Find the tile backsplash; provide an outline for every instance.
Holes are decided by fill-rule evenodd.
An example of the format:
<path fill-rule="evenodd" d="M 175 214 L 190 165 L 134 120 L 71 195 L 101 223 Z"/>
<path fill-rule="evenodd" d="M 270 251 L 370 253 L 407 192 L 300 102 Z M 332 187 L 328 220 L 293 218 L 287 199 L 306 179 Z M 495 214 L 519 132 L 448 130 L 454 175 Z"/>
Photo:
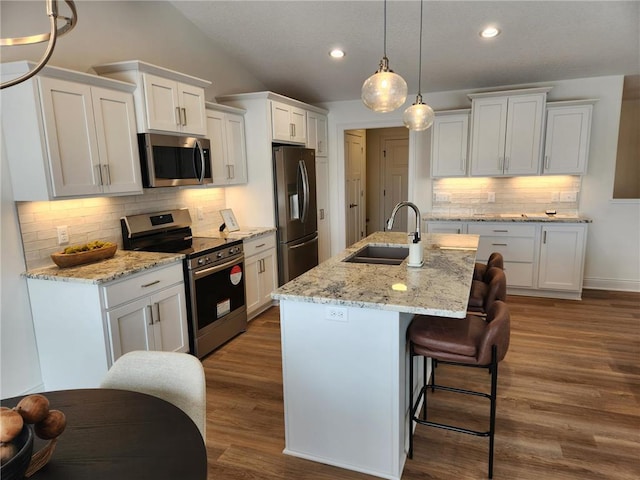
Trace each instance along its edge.
<path fill-rule="evenodd" d="M 533 176 L 531 177 L 494 178 L 487 177 L 477 178 L 446 178 L 433 180 L 433 200 L 432 213 L 439 215 L 452 214 L 514 213 L 539 213 L 549 209 L 555 209 L 559 213 L 577 213 L 581 184 L 581 176 Z M 489 197 L 493 195 L 495 202 L 490 202 Z"/>
<path fill-rule="evenodd" d="M 147 189 L 143 195 L 115 197 L 104 197 L 43 202 L 16 202 L 27 269 L 53 265 L 49 254 L 62 250 L 66 245 L 57 245 L 57 226 L 67 226 L 69 235 L 69 245 L 79 244 L 98 239 L 116 243 L 122 248 L 120 218 L 126 215 L 160 211 L 179 208 L 188 208 L 192 218 L 194 234 L 204 235 L 208 231 L 218 228 L 223 221 L 218 211 L 225 208 L 225 190 L 220 188 L 164 188 L 152 190 Z M 198 220 L 198 208 L 202 209 L 202 220 Z"/>

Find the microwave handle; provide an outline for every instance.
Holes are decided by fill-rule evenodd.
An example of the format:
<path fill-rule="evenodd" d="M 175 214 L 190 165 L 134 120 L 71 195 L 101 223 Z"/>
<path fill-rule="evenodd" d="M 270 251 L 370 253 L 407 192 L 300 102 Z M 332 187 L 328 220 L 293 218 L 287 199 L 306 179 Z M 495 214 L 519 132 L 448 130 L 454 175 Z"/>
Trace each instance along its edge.
<path fill-rule="evenodd" d="M 200 152 L 199 153 L 201 164 L 201 172 L 199 180 L 199 183 L 202 184 L 204 179 L 205 171 L 205 161 L 202 147 L 200 143 L 197 139 L 195 139 L 194 160 L 194 170 L 195 168 L 195 164 L 196 160 L 195 158 L 196 152 Z"/>

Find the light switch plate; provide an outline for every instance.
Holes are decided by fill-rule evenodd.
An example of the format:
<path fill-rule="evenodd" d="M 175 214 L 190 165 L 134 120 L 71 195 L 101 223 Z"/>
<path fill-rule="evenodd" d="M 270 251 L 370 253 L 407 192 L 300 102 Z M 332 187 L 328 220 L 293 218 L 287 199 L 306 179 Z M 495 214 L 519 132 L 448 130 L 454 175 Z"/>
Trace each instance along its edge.
<path fill-rule="evenodd" d="M 490 203 L 495 203 L 495 192 L 488 192 L 487 197 L 487 202 Z"/>
<path fill-rule="evenodd" d="M 64 225 L 62 226 L 57 226 L 56 229 L 57 229 L 58 245 L 68 244 L 69 242 L 68 226 Z"/>

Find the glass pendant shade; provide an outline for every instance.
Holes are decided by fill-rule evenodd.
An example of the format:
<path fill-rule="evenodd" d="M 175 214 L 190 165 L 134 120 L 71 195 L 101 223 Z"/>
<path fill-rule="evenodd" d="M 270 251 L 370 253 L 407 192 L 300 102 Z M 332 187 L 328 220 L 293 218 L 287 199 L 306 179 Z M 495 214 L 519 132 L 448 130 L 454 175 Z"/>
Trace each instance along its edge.
<path fill-rule="evenodd" d="M 385 56 L 381 61 L 379 70 L 367 79 L 362 86 L 361 97 L 364 104 L 370 109 L 377 112 L 391 112 L 404 104 L 407 96 L 407 85 L 404 79 L 399 75 L 395 73 L 388 68 L 388 60 Z"/>
<path fill-rule="evenodd" d="M 422 131 L 428 129 L 433 124 L 434 116 L 434 111 L 429 105 L 422 103 L 422 99 L 421 95 L 418 95 L 414 104 L 406 109 L 403 115 L 403 122 L 405 126 L 411 130 L 418 131 Z"/>

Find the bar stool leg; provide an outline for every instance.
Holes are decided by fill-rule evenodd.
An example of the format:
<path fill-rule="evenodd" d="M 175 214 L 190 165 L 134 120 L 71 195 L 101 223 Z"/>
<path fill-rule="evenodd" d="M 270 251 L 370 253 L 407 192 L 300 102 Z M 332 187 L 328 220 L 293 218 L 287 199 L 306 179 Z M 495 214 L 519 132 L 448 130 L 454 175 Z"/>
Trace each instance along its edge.
<path fill-rule="evenodd" d="M 413 349 L 410 343 L 410 358 L 409 373 L 410 377 L 409 382 L 409 445 L 408 458 L 412 460 L 413 452 L 413 407 L 414 409 L 413 400 L 413 394 L 414 386 L 413 388 L 414 366 L 413 367 L 414 362 Z"/>
<path fill-rule="evenodd" d="M 493 478 L 493 466 L 494 448 L 495 426 L 496 412 L 497 390 L 498 363 L 497 358 L 497 348 L 494 344 L 492 347 L 492 357 L 490 370 L 491 374 L 491 378 L 490 419 L 489 444 L 489 453 L 488 476 L 489 480 Z"/>

